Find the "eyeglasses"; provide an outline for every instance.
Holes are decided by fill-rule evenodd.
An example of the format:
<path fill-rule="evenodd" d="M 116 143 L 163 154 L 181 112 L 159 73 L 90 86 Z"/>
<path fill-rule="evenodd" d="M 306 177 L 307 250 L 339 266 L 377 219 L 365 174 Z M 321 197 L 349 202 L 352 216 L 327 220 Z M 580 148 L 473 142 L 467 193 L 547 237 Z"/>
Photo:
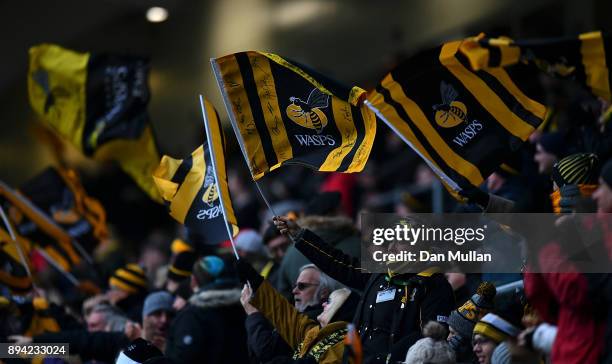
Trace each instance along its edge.
<path fill-rule="evenodd" d="M 297 283 L 293 285 L 293 289 L 298 289 L 296 290 L 302 291 L 308 288 L 309 287 L 316 286 L 320 285 L 318 284 L 301 282 L 297 282 Z"/>

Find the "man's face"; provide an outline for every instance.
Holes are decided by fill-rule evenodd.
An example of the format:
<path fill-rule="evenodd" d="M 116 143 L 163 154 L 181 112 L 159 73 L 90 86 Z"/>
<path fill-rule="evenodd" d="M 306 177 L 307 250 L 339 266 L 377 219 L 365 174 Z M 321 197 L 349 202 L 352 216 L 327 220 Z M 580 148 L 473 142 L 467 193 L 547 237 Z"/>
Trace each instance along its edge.
<path fill-rule="evenodd" d="M 106 316 L 103 314 L 99 312 L 92 312 L 87 318 L 86 320 L 87 324 L 87 330 L 90 332 L 104 331 L 107 323 Z"/>
<path fill-rule="evenodd" d="M 292 292 L 294 296 L 295 306 L 298 311 L 303 312 L 307 306 L 316 304 L 320 302 L 315 302 L 315 294 L 320 283 L 320 272 L 314 269 L 309 268 L 302 271 L 296 280 L 296 284 L 293 289 Z"/>
<path fill-rule="evenodd" d="M 597 202 L 598 211 L 606 213 L 612 213 L 612 190 L 608 184 L 604 180 L 600 178 L 598 187 L 591 197 Z"/>
<path fill-rule="evenodd" d="M 290 241 L 288 237 L 284 235 L 282 235 L 273 239 L 268 242 L 267 247 L 271 254 L 272 258 L 275 262 L 280 263 L 286 252 L 290 244 Z"/>
<path fill-rule="evenodd" d="M 473 351 L 477 358 L 479 364 L 490 364 L 492 354 L 496 346 L 497 346 L 495 342 L 479 334 L 475 334 L 473 338 L 472 345 L 473 343 Z"/>
<path fill-rule="evenodd" d="M 543 174 L 549 174 L 552 172 L 552 168 L 557 159 L 555 155 L 547 152 L 548 151 L 544 150 L 540 144 L 536 144 L 536 151 L 534 155 L 534 160 L 538 165 L 538 173 Z"/>
<path fill-rule="evenodd" d="M 158 348 L 163 351 L 165 344 L 172 315 L 170 312 L 163 310 L 158 310 L 143 318 L 143 335 L 145 339 L 152 342 Z"/>

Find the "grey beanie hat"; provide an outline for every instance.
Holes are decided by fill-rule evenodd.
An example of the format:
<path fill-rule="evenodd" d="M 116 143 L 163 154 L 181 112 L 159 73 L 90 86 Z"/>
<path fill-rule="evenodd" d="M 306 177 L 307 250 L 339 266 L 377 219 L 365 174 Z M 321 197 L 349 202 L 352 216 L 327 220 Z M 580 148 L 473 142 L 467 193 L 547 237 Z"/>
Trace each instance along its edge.
<path fill-rule="evenodd" d="M 143 318 L 159 310 L 169 311 L 173 311 L 173 307 L 172 307 L 174 300 L 173 296 L 169 293 L 165 291 L 160 291 L 149 294 L 145 299 L 142 312 Z"/>

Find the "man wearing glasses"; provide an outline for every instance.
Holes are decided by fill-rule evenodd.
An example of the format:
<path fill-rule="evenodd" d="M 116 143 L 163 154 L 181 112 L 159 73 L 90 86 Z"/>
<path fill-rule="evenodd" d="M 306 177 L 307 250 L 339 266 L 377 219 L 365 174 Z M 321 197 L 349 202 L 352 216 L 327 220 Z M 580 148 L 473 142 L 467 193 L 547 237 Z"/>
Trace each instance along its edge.
<path fill-rule="evenodd" d="M 294 304 L 297 310 L 304 313 L 309 313 L 305 311 L 322 310 L 321 304 L 326 301 L 332 291 L 339 287 L 339 283 L 320 271 L 320 269 L 313 264 L 308 264 L 301 267 L 299 271 L 299 275 L 293 287 L 292 292 L 294 300 Z"/>
<path fill-rule="evenodd" d="M 300 267 L 298 277 L 292 288 L 293 299 L 295 308 L 313 320 L 324 311 L 322 304 L 327 301 L 331 292 L 341 287 L 339 283 L 320 271 L 318 267 L 313 264 L 308 264 Z M 262 363 L 268 362 L 279 356 L 292 356 L 293 350 L 282 338 L 272 325 L 261 312 L 255 310 L 253 311 L 246 311 L 247 315 L 245 323 L 247 334 L 251 362 Z"/>

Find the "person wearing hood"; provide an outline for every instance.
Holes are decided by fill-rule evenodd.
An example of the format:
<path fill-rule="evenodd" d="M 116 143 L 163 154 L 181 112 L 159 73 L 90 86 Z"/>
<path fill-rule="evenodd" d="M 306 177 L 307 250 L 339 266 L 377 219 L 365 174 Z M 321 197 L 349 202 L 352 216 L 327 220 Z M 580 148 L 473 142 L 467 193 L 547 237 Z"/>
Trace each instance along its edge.
<path fill-rule="evenodd" d="M 244 286 L 242 291 L 241 302 L 247 314 L 261 312 L 269 320 L 284 339 L 294 351 L 293 357 L 274 358 L 273 362 L 277 364 L 284 363 L 340 363 L 343 357 L 344 349 L 344 341 L 347 331 L 347 325 L 351 320 L 359 299 L 358 295 L 346 288 L 337 289 L 330 294 L 328 300 L 323 305 L 323 312 L 317 316 L 316 321 L 301 313 L 292 305 L 248 264 L 241 260 L 238 263 L 238 270 L 242 281 L 247 282 Z"/>
<path fill-rule="evenodd" d="M 240 303 L 240 290 L 238 286 L 238 282 L 230 268 L 222 259 L 216 256 L 206 256 L 196 261 L 194 265 L 191 283 L 194 293 L 190 298 L 188 303 L 177 315 L 170 327 L 166 347 L 166 355 L 176 363 L 199 363 L 206 359 L 206 364 L 235 363 L 244 363 L 248 362 L 244 324 L 245 315 Z"/>

